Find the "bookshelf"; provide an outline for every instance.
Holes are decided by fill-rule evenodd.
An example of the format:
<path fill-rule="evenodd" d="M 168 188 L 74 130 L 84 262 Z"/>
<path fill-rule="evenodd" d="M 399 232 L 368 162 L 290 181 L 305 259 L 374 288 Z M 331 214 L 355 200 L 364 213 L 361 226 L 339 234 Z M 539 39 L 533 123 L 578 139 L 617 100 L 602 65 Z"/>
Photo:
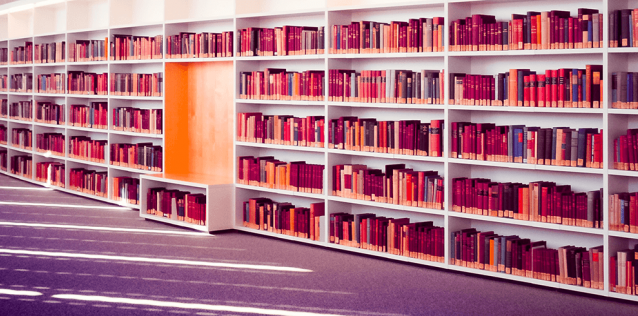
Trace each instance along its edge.
<path fill-rule="evenodd" d="M 113 143 L 150 143 L 164 147 L 164 175 L 157 177 L 154 172 L 113 165 L 108 160 L 102 163 L 69 158 L 68 147 L 63 158 L 7 145 L 0 146 L 8 151 L 8 159 L 20 155 L 32 155 L 34 164 L 48 161 L 65 162 L 67 184 L 63 191 L 139 209 L 142 217 L 180 225 L 177 221 L 145 215 L 145 188 L 155 186 L 206 193 L 221 185 L 231 201 L 226 212 L 209 211 L 207 227 L 190 227 L 209 231 L 229 228 L 336 249 L 436 267 L 605 296 L 638 301 L 638 297 L 611 292 L 608 283 L 609 257 L 617 251 L 638 244 L 638 234 L 608 230 L 608 195 L 617 193 L 638 191 L 638 172 L 612 169 L 613 140 L 631 128 L 638 128 L 638 110 L 611 109 L 611 72 L 638 71 L 637 48 L 608 48 L 608 13 L 612 10 L 638 7 L 637 0 L 532 1 L 408 0 L 396 3 L 388 0 L 335 0 L 306 2 L 289 0 L 239 0 L 216 3 L 204 0 L 65 0 L 35 2 L 23 1 L 0 7 L 0 48 L 14 48 L 28 41 L 35 44 L 66 41 L 67 45 L 78 40 L 103 40 L 117 34 L 166 37 L 184 32 L 235 32 L 233 48 L 237 51 L 237 30 L 250 27 L 279 27 L 284 25 L 325 26 L 325 54 L 307 55 L 238 57 L 171 59 L 165 55 L 160 59 L 91 61 L 44 64 L 0 65 L 0 74 L 30 73 L 34 75 L 75 71 L 99 73 L 137 72 L 142 73 L 164 72 L 164 96 L 146 97 L 106 95 L 48 94 L 33 92 L 0 92 L 0 99 L 8 99 L 8 103 L 31 100 L 65 105 L 67 124 L 59 125 L 0 118 L 0 125 L 7 127 L 9 141 L 14 128 L 30 128 L 35 135 L 46 132 L 64 132 L 67 142 L 74 136 L 85 136 Z M 445 228 L 445 264 L 328 243 L 328 215 L 323 219 L 320 242 L 244 228 L 241 208 L 244 201 L 258 196 L 303 206 L 324 201 L 327 214 L 340 212 L 359 214 L 370 212 L 383 216 L 431 222 Z M 305 147 L 246 142 L 236 139 L 237 113 L 260 112 L 266 115 L 324 116 L 326 121 L 344 116 L 390 120 L 445 120 L 442 157 L 416 156 L 328 148 L 326 127 L 326 147 Z M 443 101 L 435 104 L 375 103 L 295 100 L 289 101 L 240 99 L 238 82 L 239 72 L 262 71 L 266 68 L 284 68 L 288 71 L 321 70 L 327 74 L 329 69 L 370 70 L 382 69 L 443 70 L 445 85 Z M 605 251 L 605 283 L 603 291 L 523 277 L 450 265 L 450 233 L 470 227 L 500 234 L 515 234 L 534 240 L 546 240 L 551 248 L 572 244 L 588 248 L 603 244 Z M 450 123 L 461 121 L 502 125 L 522 124 L 545 127 L 596 128 L 604 130 L 603 165 L 600 169 L 470 160 L 450 157 L 451 140 Z M 518 182 L 549 181 L 570 185 L 577 193 L 603 188 L 604 228 L 590 228 L 452 212 L 452 179 L 460 177 L 488 178 L 497 182 Z M 604 94 L 602 108 L 545 108 L 453 105 L 448 102 L 449 73 L 495 75 L 513 68 L 527 68 L 541 72 L 547 69 L 582 68 L 590 64 L 603 64 Z M 597 8 L 604 18 L 601 48 L 554 50 L 448 51 L 447 46 L 450 22 L 476 14 L 496 15 L 497 21 L 508 21 L 511 14 L 532 11 L 566 10 L 575 15 L 578 8 Z M 397 162 L 417 170 L 434 170 L 444 177 L 444 210 L 381 203 L 333 196 L 331 192 L 332 166 L 339 164 L 364 164 L 375 169 Z M 445 50 L 441 52 L 366 54 L 328 54 L 332 26 L 363 20 L 389 23 L 421 17 L 445 17 Z M 237 159 L 241 156 L 271 156 L 284 161 L 304 161 L 325 166 L 323 194 L 304 193 L 237 184 Z M 106 198 L 70 190 L 68 183 L 69 169 L 84 168 L 108 173 L 109 188 L 114 177 L 133 177 L 141 180 L 140 206 L 113 201 L 111 188 Z M 112 130 L 112 110 L 121 107 L 164 110 L 164 134 L 146 134 Z M 88 105 L 92 102 L 108 102 L 108 130 L 71 126 L 67 123 L 70 104 Z M 219 218 L 219 227 L 211 221 Z M 28 180 L 36 184 L 35 175 Z"/>

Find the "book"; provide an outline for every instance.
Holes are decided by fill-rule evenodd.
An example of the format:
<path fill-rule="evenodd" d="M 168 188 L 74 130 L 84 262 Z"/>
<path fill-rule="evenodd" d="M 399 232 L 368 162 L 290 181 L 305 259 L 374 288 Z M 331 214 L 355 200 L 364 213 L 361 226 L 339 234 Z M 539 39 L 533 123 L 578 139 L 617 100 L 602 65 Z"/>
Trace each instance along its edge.
<path fill-rule="evenodd" d="M 82 62 L 103 61 L 107 61 L 107 48 L 109 47 L 109 43 L 108 38 L 103 38 L 105 39 L 77 40 L 76 39 L 75 43 L 70 43 L 67 45 L 68 49 L 67 58 L 68 62 Z"/>
<path fill-rule="evenodd" d="M 34 64 L 49 63 L 62 63 L 66 61 L 65 55 L 66 49 L 65 41 L 59 42 L 34 44 Z"/>
<path fill-rule="evenodd" d="M 68 79 L 67 88 L 69 94 L 92 95 L 108 95 L 108 74 L 106 73 L 99 74 L 81 71 L 68 71 Z M 132 82 L 127 82 L 129 86 L 133 84 Z"/>
<path fill-rule="evenodd" d="M 8 162 L 7 155 L 7 150 L 5 149 L 0 149 L 0 170 L 7 172 L 7 166 Z"/>
<path fill-rule="evenodd" d="M 205 32 L 199 33 L 185 32 L 181 32 L 177 35 L 167 36 L 166 41 L 167 58 L 202 58 L 229 57 L 233 57 L 233 44 L 234 36 L 232 31 L 228 32 L 216 33 Z"/>
<path fill-rule="evenodd" d="M 108 149 L 108 140 L 95 140 L 90 137 L 86 136 L 71 136 L 69 142 L 69 150 L 68 154 L 69 158 L 89 161 L 99 163 L 106 163 L 106 153 Z"/>
<path fill-rule="evenodd" d="M 311 70 L 299 72 L 286 71 L 285 69 L 266 68 L 264 71 L 240 72 L 238 76 L 239 80 L 238 90 L 240 99 L 269 100 L 277 100 L 288 101 L 292 100 L 313 101 L 323 101 L 326 94 L 325 79 L 325 75 L 323 70 Z"/>
<path fill-rule="evenodd" d="M 65 188 L 65 167 L 64 163 L 56 162 L 36 162 L 36 173 L 35 177 L 36 181 L 42 182 L 51 185 L 62 188 Z M 0 160 L 2 159 L 0 156 Z"/>
<path fill-rule="evenodd" d="M 109 77 L 110 85 L 110 95 L 121 96 L 132 96 L 161 97 L 163 94 L 163 72 L 148 74 L 132 73 L 111 73 Z"/>
<path fill-rule="evenodd" d="M 109 55 L 109 60 L 133 60 L 156 59 L 163 58 L 163 35 L 151 36 L 139 36 L 129 35 L 113 34 L 110 43 L 109 42 L 110 48 L 108 51 Z"/>
<path fill-rule="evenodd" d="M 11 141 L 10 145 L 16 148 L 31 150 L 32 148 L 32 143 L 33 139 L 31 130 L 27 128 L 11 128 Z"/>
<path fill-rule="evenodd" d="M 153 134 L 159 135 L 163 133 L 163 109 L 142 109 L 130 107 L 117 107 L 112 109 L 112 129 L 118 131 L 122 131 L 138 133 Z M 105 107 L 103 113 L 100 108 L 100 112 L 93 115 L 99 115 L 98 120 L 99 122 L 103 122 L 99 118 L 108 117 L 108 114 Z M 103 123 L 104 128 L 106 128 L 106 118 Z"/>
<path fill-rule="evenodd" d="M 66 145 L 65 144 L 65 135 L 61 133 L 45 133 L 41 134 L 36 134 L 36 151 L 41 153 L 50 154 L 55 156 L 59 156 L 64 157 Z"/>
<path fill-rule="evenodd" d="M 237 140 L 239 141 L 305 147 L 318 147 L 323 148 L 325 141 L 325 121 L 323 116 L 308 116 L 304 118 L 287 115 L 267 115 L 257 112 L 237 113 Z"/>
<path fill-rule="evenodd" d="M 10 80 L 9 91 L 12 92 L 33 93 L 33 73 L 19 73 L 17 74 L 11 74 L 9 80 Z"/>
<path fill-rule="evenodd" d="M 9 111 L 8 115 L 10 119 L 18 120 L 23 121 L 33 121 L 33 101 L 20 101 L 9 104 Z"/>
<path fill-rule="evenodd" d="M 35 122 L 42 123 L 57 125 L 65 125 L 65 106 L 52 103 L 53 102 L 40 101 L 36 101 L 35 116 Z"/>
<path fill-rule="evenodd" d="M 134 144 L 126 143 L 110 143 L 110 164 L 112 165 L 129 168 L 160 172 L 163 170 L 163 150 L 162 146 L 155 145 L 152 143 L 138 143 Z"/>
<path fill-rule="evenodd" d="M 89 106 L 78 104 L 70 106 L 69 117 L 70 126 L 99 129 L 108 129 L 108 104 L 105 102 L 91 102 Z"/>
<path fill-rule="evenodd" d="M 112 193 L 112 200 L 126 203 L 130 204 L 139 205 L 140 199 L 139 193 L 140 187 L 140 179 L 129 177 L 112 177 L 113 192 Z"/>
<path fill-rule="evenodd" d="M 258 157 L 248 156 L 238 157 L 238 168 L 237 182 L 241 184 L 257 186 L 273 189 L 319 194 L 323 194 L 323 182 L 324 166 L 316 164 L 308 164 L 302 161 L 286 162 L 278 160 L 271 156 Z"/>
<path fill-rule="evenodd" d="M 277 202 L 267 198 L 254 198 L 244 201 L 242 210 L 244 227 L 302 238 L 319 241 L 321 240 L 321 232 L 325 215 L 325 205 L 323 202 L 319 203 L 312 203 L 307 207 L 299 207 L 287 202 Z"/>
<path fill-rule="evenodd" d="M 69 175 L 69 189 L 83 193 L 106 198 L 108 197 L 108 177 L 106 171 L 99 171 L 82 168 L 71 168 Z"/>
<path fill-rule="evenodd" d="M 283 25 L 285 26 L 270 28 L 250 27 L 237 30 L 238 53 L 240 57 L 263 56 L 313 55 L 316 54 L 324 54 L 325 49 L 324 26 L 315 27 L 311 26 L 297 26 Z M 231 33 L 231 42 L 232 40 L 232 31 Z"/>
<path fill-rule="evenodd" d="M 32 169 L 33 164 L 31 155 L 15 155 L 9 157 L 9 161 L 10 165 L 9 172 L 18 176 L 20 176 L 28 179 L 32 179 L 33 170 Z"/>

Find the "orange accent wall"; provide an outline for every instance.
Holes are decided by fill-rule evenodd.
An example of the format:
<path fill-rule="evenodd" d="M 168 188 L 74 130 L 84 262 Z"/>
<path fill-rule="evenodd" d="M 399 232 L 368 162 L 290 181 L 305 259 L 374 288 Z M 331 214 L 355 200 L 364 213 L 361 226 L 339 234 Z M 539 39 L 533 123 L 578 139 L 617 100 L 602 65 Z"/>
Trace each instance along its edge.
<path fill-rule="evenodd" d="M 209 184 L 218 184 L 233 183 L 233 72 L 232 62 L 223 62 L 193 63 L 166 63 L 165 70 L 165 88 L 166 92 L 165 105 L 165 160 L 165 173 L 186 176 L 191 175 L 195 178 L 206 179 Z"/>

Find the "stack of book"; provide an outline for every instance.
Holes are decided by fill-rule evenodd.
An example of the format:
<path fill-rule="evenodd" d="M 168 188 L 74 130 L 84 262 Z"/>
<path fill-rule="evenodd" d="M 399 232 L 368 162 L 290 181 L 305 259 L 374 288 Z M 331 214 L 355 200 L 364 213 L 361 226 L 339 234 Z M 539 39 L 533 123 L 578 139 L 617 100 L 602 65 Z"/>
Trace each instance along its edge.
<path fill-rule="evenodd" d="M 309 207 L 299 207 L 287 202 L 276 202 L 267 198 L 253 198 L 248 201 L 244 201 L 242 210 L 243 218 L 243 226 L 258 230 L 262 230 L 285 235 L 319 241 L 321 240 L 321 222 L 325 214 L 325 205 L 323 202 L 319 203 L 311 203 Z"/>

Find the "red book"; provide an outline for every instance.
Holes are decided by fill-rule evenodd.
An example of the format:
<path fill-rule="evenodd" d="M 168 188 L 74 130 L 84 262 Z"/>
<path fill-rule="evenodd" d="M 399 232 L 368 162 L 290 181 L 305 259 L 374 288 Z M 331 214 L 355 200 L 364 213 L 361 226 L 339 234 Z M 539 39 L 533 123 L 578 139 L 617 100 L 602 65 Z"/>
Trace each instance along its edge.
<path fill-rule="evenodd" d="M 560 107 L 564 107 L 565 105 L 565 94 L 566 76 L 565 69 L 560 69 L 558 70 L 557 77 L 558 85 L 557 90 L 557 106 Z M 552 73 L 552 75 L 554 71 L 553 69 Z"/>
<path fill-rule="evenodd" d="M 530 106 L 530 77 L 529 75 L 523 77 L 524 81 L 524 86 L 523 84 L 524 90 L 524 99 L 523 106 L 528 107 Z"/>
<path fill-rule="evenodd" d="M 540 74 L 538 75 L 537 76 L 537 85 L 536 83 L 537 89 L 537 97 L 538 107 L 546 107 L 546 102 L 545 104 L 546 96 L 546 76 L 541 74 Z"/>
<path fill-rule="evenodd" d="M 529 106 L 532 107 L 536 107 L 537 105 L 537 96 L 538 98 L 537 91 L 537 75 L 535 74 L 530 74 L 529 79 Z"/>
<path fill-rule="evenodd" d="M 558 71 L 556 70 L 551 70 L 551 107 L 557 107 L 558 105 Z"/>

